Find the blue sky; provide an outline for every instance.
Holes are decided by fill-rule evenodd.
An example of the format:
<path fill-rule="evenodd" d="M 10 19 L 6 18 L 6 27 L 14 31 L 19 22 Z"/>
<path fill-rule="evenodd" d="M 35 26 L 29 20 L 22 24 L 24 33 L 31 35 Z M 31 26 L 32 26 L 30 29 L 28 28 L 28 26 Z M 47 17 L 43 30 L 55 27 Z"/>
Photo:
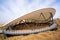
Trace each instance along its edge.
<path fill-rule="evenodd" d="M 55 18 L 60 18 L 60 0 L 0 0 L 0 23 L 4 23 L 5 24 L 15 19 L 28 13 L 34 10 L 41 9 L 42 8 L 46 8 L 47 6 L 47 8 L 51 7 L 56 9 L 56 13 L 54 17 Z"/>

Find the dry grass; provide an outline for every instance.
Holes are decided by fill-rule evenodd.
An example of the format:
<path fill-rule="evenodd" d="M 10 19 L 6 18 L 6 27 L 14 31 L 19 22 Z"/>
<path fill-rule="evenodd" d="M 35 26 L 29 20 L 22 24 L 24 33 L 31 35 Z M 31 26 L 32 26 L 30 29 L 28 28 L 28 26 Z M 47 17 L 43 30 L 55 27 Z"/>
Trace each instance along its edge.
<path fill-rule="evenodd" d="M 0 34 L 0 40 L 4 40 L 4 35 L 2 34 Z"/>
<path fill-rule="evenodd" d="M 4 35 L 2 34 L 0 34 L 0 40 L 4 40 Z M 0 24 L 0 29 L 1 29 L 3 24 Z"/>
<path fill-rule="evenodd" d="M 44 32 L 36 34 L 32 34 L 25 36 L 17 36 L 8 38 L 5 40 L 60 40 L 60 31 L 47 31 L 49 32 Z"/>
<path fill-rule="evenodd" d="M 58 30 L 60 30 L 60 19 L 58 18 L 54 20 L 55 24 L 56 22 L 58 26 Z"/>
<path fill-rule="evenodd" d="M 58 18 L 53 21 L 58 24 L 59 27 L 60 25 L 60 19 Z"/>

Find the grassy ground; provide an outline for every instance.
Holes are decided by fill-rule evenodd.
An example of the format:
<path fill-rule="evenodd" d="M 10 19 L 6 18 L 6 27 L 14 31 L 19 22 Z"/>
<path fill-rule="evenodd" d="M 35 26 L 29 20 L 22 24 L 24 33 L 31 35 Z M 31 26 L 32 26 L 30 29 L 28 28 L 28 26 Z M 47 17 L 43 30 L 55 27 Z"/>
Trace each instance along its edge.
<path fill-rule="evenodd" d="M 4 35 L 2 34 L 0 34 L 0 40 L 4 40 Z"/>

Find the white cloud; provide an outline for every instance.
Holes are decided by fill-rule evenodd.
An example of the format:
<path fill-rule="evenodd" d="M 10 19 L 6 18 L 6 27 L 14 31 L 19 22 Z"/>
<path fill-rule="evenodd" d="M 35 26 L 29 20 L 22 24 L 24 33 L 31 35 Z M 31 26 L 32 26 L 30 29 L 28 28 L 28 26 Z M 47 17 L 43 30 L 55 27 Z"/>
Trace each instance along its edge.
<path fill-rule="evenodd" d="M 27 14 L 27 13 L 37 9 L 48 7 L 51 7 L 56 8 L 58 11 L 57 7 L 58 9 L 58 6 L 56 7 L 57 4 L 55 4 L 55 6 L 53 3 L 57 1 L 53 0 L 9 0 L 5 1 L 1 6 L 0 4 L 1 7 L 0 8 L 2 8 L 2 10 L 0 9 L 1 14 L 0 12 L 1 16 L 0 17 L 1 18 L 0 22 L 4 23 L 7 23 L 23 15 Z M 53 4 L 53 6 L 51 6 L 52 4 Z M 4 17 L 4 21 L 3 19 Z M 60 6 L 59 5 L 59 7 L 60 7 Z M 60 15 L 59 14 L 59 16 L 60 16 Z M 2 22 L 2 21 L 3 21 L 4 22 Z"/>
<path fill-rule="evenodd" d="M 51 7 L 54 7 L 56 9 L 56 13 L 54 17 L 55 18 L 60 18 L 60 3 L 56 3 Z"/>

